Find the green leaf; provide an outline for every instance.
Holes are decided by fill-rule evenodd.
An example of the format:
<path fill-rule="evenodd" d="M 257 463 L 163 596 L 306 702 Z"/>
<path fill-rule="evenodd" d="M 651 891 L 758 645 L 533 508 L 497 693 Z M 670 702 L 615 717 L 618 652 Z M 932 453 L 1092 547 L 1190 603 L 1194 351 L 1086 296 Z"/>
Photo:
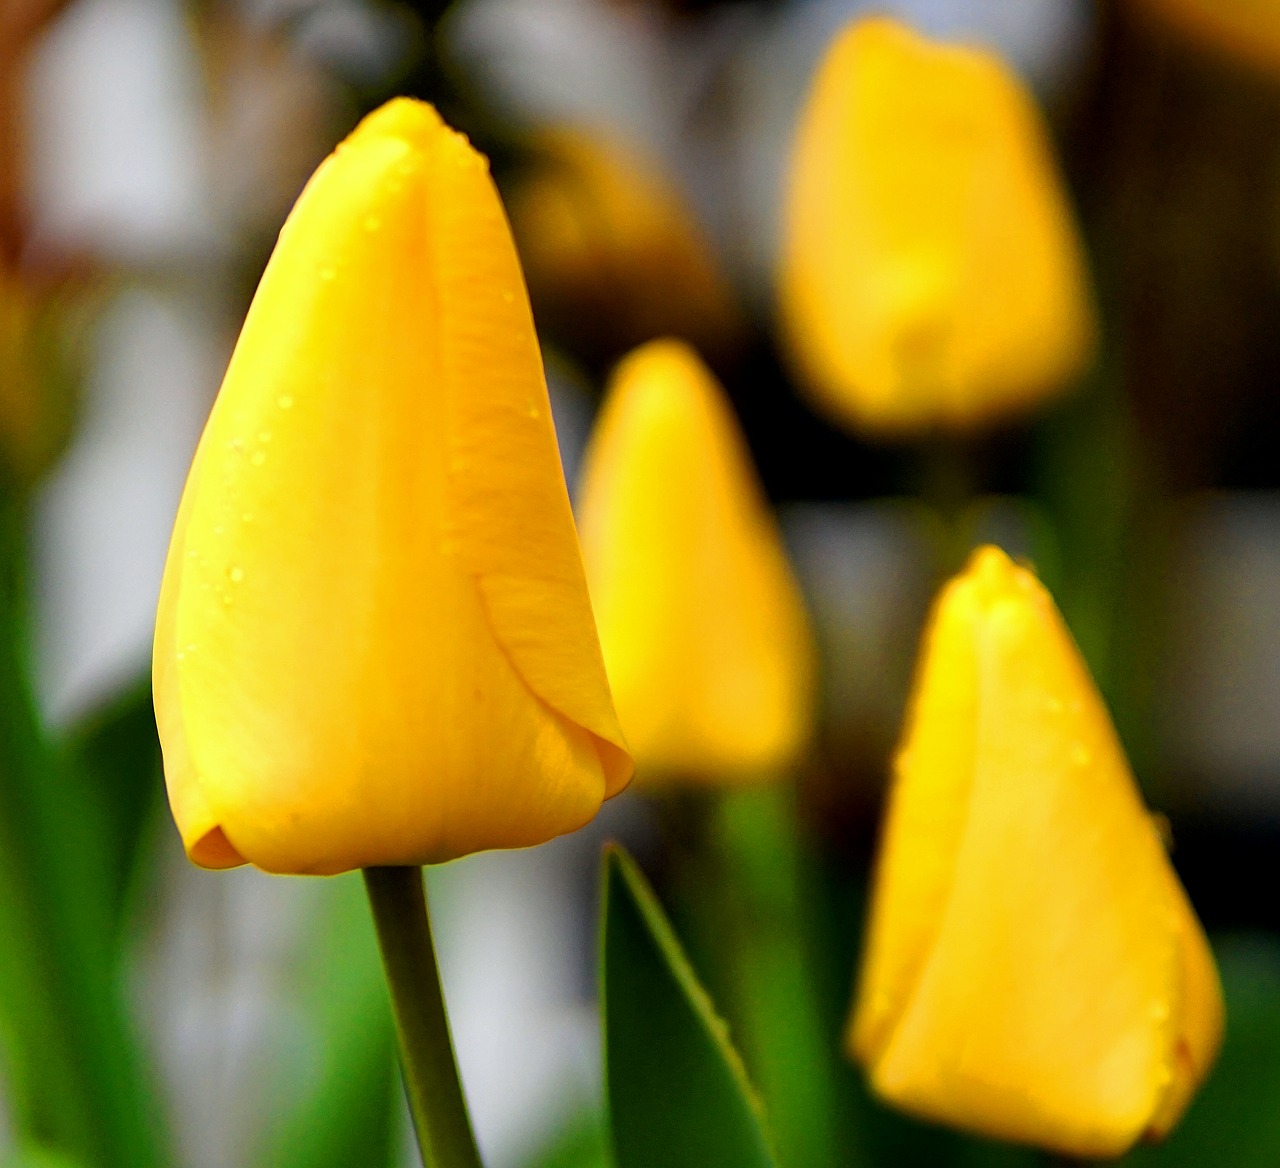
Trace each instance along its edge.
<path fill-rule="evenodd" d="M 612 1168 L 606 1120 L 597 1107 L 593 1107 L 576 1116 L 526 1159 L 522 1161 L 524 1168 Z"/>
<path fill-rule="evenodd" d="M 127 1015 L 116 922 L 111 906 L 111 881 L 101 800 L 94 797 L 44 731 L 31 689 L 25 574 L 25 514 L 21 502 L 0 494 L 0 775 L 0 999 L 0 1038 L 13 1128 L 20 1141 L 70 1154 L 94 1168 L 149 1168 L 162 1162 L 165 1139 L 152 1085 Z"/>
<path fill-rule="evenodd" d="M 690 919 L 686 936 L 699 967 L 731 1023 L 753 1082 L 758 1086 L 769 1115 L 777 1159 L 784 1168 L 824 1168 L 865 1163 L 847 1098 L 851 1072 L 840 1051 L 840 1035 L 849 991 L 848 964 L 836 963 L 835 1009 L 825 1010 L 822 953 L 818 935 L 816 876 L 799 827 L 794 787 L 787 782 L 719 794 L 708 818 L 708 829 L 691 869 L 677 886 Z"/>
<path fill-rule="evenodd" d="M 607 1099 L 617 1168 L 775 1168 L 775 1161 L 766 1136 L 760 1107 L 724 1025 L 684 955 L 657 900 L 633 861 L 621 850 L 609 849 L 604 857 L 601 953 L 601 990 Z"/>
<path fill-rule="evenodd" d="M 2 1168 L 84 1168 L 83 1162 L 39 1145 L 29 1145 L 15 1151 L 1 1161 Z"/>

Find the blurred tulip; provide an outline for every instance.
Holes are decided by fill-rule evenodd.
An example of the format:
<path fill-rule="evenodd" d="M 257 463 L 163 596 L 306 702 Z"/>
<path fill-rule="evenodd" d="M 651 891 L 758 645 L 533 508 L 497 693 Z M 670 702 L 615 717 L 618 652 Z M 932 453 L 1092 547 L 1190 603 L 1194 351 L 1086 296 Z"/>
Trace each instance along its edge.
<path fill-rule="evenodd" d="M 887 19 L 866 19 L 845 30 L 827 52 L 803 114 L 791 164 L 780 282 L 780 304 L 787 341 L 802 381 L 822 407 L 857 429 L 888 436 L 942 427 L 970 428 L 1031 407 L 1061 389 L 1090 358 L 1094 326 L 1081 247 L 1037 108 L 1024 86 L 998 58 L 981 49 L 932 43 Z"/>
<path fill-rule="evenodd" d="M 174 531 L 160 601 L 154 653 L 155 698 L 172 808 L 191 859 L 214 868 L 248 861 L 273 872 L 331 873 L 357 867 L 443 861 L 475 850 L 535 844 L 584 824 L 628 779 L 631 767 L 609 697 L 552 426 L 539 352 L 516 255 L 486 162 L 426 104 L 398 98 L 368 117 L 315 173 L 280 233 L 196 454 Z"/>
<path fill-rule="evenodd" d="M 27 124 L 30 119 L 28 65 L 32 49 L 67 4 L 67 0 L 9 0 L 0 7 L 0 487 L 17 490 L 32 485 L 63 447 L 71 429 L 78 360 L 72 318 L 80 316 L 76 282 L 65 273 L 29 272 L 22 261 L 30 255 Z"/>
<path fill-rule="evenodd" d="M 1134 5 L 1212 51 L 1222 53 L 1267 71 L 1280 72 L 1280 7 L 1275 0 L 1133 0 Z"/>
<path fill-rule="evenodd" d="M 88 297 L 70 280 L 42 288 L 16 270 L 7 271 L 0 265 L 0 489 L 22 489 L 33 485 L 61 452 L 71 432 L 79 375 L 79 325 L 89 313 Z"/>
<path fill-rule="evenodd" d="M 1224 1022 L 1221 994 L 1211 952 L 1144 806 L 1100 697 L 1048 593 L 1032 574 L 988 546 L 941 593 L 927 630 L 903 745 L 900 749 L 872 900 L 869 934 L 849 1043 L 878 1093 L 909 1112 L 999 1138 L 1035 1144 L 1076 1156 L 1116 1157 L 1141 1136 L 1160 1137 L 1176 1122 L 1216 1055 Z"/>
<path fill-rule="evenodd" d="M 644 782 L 690 780 L 711 783 L 771 778 L 795 763 L 811 731 L 813 649 L 800 595 L 729 405 L 720 387 L 692 350 L 681 342 L 665 340 L 650 343 L 628 356 L 617 369 L 587 452 L 579 505 L 583 551 L 608 672 L 621 719 Z"/>
<path fill-rule="evenodd" d="M 570 127 L 541 133 L 534 144 L 540 160 L 510 194 L 511 219 L 540 325 L 584 351 L 610 359 L 640 343 L 668 334 L 683 337 L 708 352 L 729 349 L 741 327 L 738 308 L 705 236 L 678 191 L 651 160 L 614 142 Z"/>

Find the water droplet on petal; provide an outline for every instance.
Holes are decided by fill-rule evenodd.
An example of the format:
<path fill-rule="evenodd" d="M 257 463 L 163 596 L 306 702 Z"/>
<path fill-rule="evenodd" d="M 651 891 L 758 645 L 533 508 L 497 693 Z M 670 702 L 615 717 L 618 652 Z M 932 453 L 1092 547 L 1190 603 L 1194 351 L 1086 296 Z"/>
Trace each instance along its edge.
<path fill-rule="evenodd" d="M 1064 707 L 1062 700 L 1056 697 L 1050 697 L 1046 702 L 1046 709 L 1052 713 L 1058 713 L 1063 711 Z"/>
<path fill-rule="evenodd" d="M 238 454 L 242 453 L 244 448 L 244 442 L 240 437 L 234 437 L 228 443 L 228 447 L 231 452 Z"/>
<path fill-rule="evenodd" d="M 255 450 L 250 458 L 250 463 L 256 467 L 262 466 L 266 460 L 266 453 L 261 450 Z"/>
<path fill-rule="evenodd" d="M 1092 754 L 1087 747 L 1082 744 L 1078 743 L 1072 748 L 1072 761 L 1078 766 L 1087 766 L 1092 760 Z"/>
<path fill-rule="evenodd" d="M 323 281 L 330 282 L 336 278 L 336 269 L 331 265 L 323 265 L 320 270 L 320 276 Z"/>
<path fill-rule="evenodd" d="M 291 409 L 294 403 L 294 399 L 292 395 L 288 394 L 281 394 L 277 399 L 277 404 L 280 409 L 285 410 Z"/>
<path fill-rule="evenodd" d="M 366 232 L 373 233 L 377 232 L 382 225 L 380 217 L 376 215 L 370 214 L 364 220 L 363 225 Z"/>
<path fill-rule="evenodd" d="M 242 582 L 244 578 L 244 569 L 238 565 L 233 565 L 228 570 L 228 577 L 232 584 L 238 584 Z"/>
<path fill-rule="evenodd" d="M 270 442 L 272 438 L 272 432 L 268 430 L 263 430 L 258 433 L 258 441 L 265 444 Z"/>
<path fill-rule="evenodd" d="M 533 405 L 531 404 L 528 409 L 528 416 L 532 419 L 538 419 L 540 416 L 540 411 L 537 405 Z"/>
<path fill-rule="evenodd" d="M 515 294 L 510 290 L 504 290 L 502 294 L 502 298 L 505 303 L 510 304 L 514 302 L 515 298 Z"/>

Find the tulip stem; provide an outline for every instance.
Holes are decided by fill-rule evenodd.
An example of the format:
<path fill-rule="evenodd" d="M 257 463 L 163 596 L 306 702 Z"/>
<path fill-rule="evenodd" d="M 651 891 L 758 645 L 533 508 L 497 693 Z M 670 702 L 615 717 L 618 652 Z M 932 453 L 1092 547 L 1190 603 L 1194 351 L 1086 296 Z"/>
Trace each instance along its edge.
<path fill-rule="evenodd" d="M 372 867 L 363 870 L 393 1007 L 405 1088 L 424 1168 L 482 1168 L 460 1081 L 447 1018 L 421 869 L 414 867 Z"/>

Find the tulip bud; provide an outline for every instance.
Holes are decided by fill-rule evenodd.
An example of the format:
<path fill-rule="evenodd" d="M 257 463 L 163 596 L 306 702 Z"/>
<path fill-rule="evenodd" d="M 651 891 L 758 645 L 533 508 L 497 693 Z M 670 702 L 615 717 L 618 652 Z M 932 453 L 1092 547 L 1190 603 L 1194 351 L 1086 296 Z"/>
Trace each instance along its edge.
<path fill-rule="evenodd" d="M 944 589 L 931 615 L 895 774 L 874 886 L 866 951 L 848 1041 L 878 1094 L 907 1111 L 984 1134 L 1084 1157 L 1117 1157 L 1141 1136 L 1160 1137 L 1174 1125 L 1217 1053 L 1223 1022 L 1221 991 L 1210 950 L 1141 799 L 1105 708 L 1050 597 L 1031 573 L 988 546 Z"/>
<path fill-rule="evenodd" d="M 653 160 L 617 142 L 567 127 L 541 133 L 537 139 L 538 161 L 511 192 L 510 207 L 513 226 L 540 325 L 573 342 L 574 349 L 614 356 L 642 342 L 670 334 L 682 337 L 709 351 L 731 349 L 742 326 L 738 307 L 707 238 L 675 185 Z"/>
<path fill-rule="evenodd" d="M 1036 404 L 1062 388 L 1087 363 L 1094 329 L 1081 247 L 1038 111 L 1026 88 L 999 59 L 982 49 L 931 43 L 885 18 L 857 22 L 836 39 L 822 64 L 802 116 L 790 170 L 780 291 L 784 330 L 801 382 L 831 415 L 871 434 L 898 435 L 940 427 L 971 428 Z"/>
<path fill-rule="evenodd" d="M 578 827 L 627 782 L 631 767 L 609 697 L 560 464 L 535 332 L 509 230 L 485 161 L 426 104 L 399 98 L 369 116 L 312 177 L 280 233 L 200 443 L 180 507 L 162 586 L 154 653 L 155 698 L 171 804 L 190 858 L 210 868 L 249 862 L 276 873 L 332 873 L 357 867 L 438 862 L 480 849 L 533 845 Z"/>
<path fill-rule="evenodd" d="M 584 557 L 608 672 L 624 729 L 646 782 L 681 779 L 714 783 L 769 778 L 795 762 L 810 732 L 813 650 L 799 592 L 724 392 L 692 350 L 681 342 L 666 340 L 643 345 L 618 366 L 587 452 L 579 506 Z"/>

